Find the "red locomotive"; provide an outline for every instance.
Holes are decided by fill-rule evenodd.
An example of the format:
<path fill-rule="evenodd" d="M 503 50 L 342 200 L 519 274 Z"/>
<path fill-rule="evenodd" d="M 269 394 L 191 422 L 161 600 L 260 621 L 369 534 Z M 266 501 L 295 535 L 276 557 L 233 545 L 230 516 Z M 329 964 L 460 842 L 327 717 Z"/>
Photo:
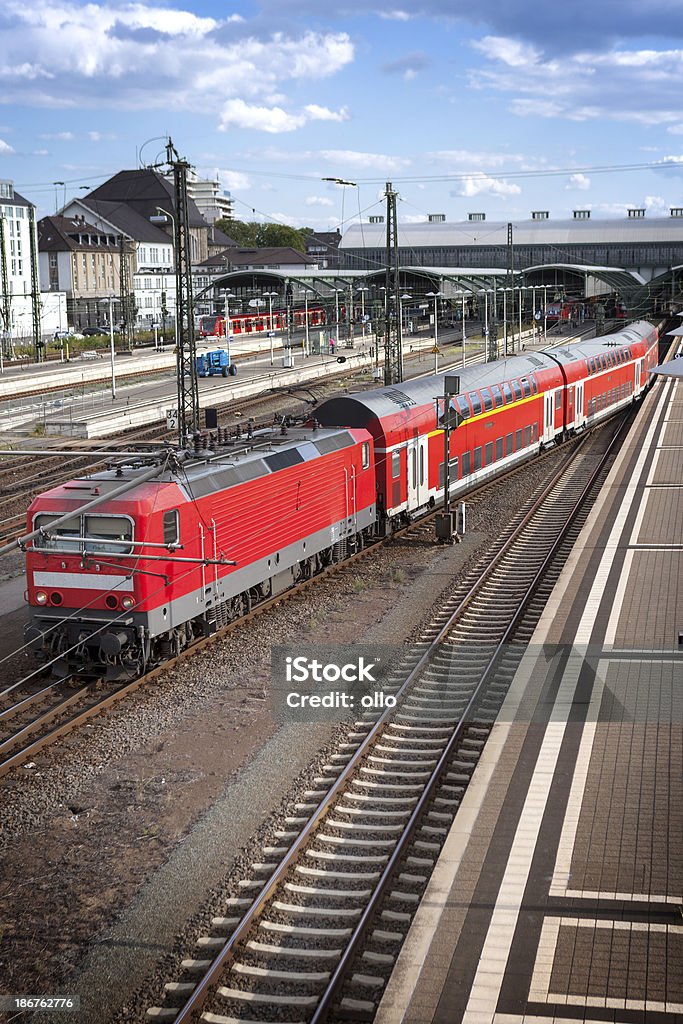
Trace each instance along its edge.
<path fill-rule="evenodd" d="M 27 547 L 28 599 L 32 613 L 26 636 L 59 673 L 102 674 L 115 678 L 133 676 L 242 614 L 254 604 L 312 574 L 377 535 L 433 506 L 444 494 L 443 438 L 437 400 L 444 392 L 443 374 L 329 400 L 316 410 L 316 422 L 286 433 L 260 431 L 248 438 L 225 437 L 219 432 L 210 451 L 162 453 L 150 469 L 150 457 L 56 487 L 35 499 L 28 512 L 28 531 L 39 531 Z M 648 384 L 648 370 L 657 363 L 658 330 L 643 321 L 615 335 L 462 369 L 460 391 L 451 401 L 461 423 L 450 436 L 451 496 L 455 496 L 575 431 L 589 427 L 640 396 Z"/>

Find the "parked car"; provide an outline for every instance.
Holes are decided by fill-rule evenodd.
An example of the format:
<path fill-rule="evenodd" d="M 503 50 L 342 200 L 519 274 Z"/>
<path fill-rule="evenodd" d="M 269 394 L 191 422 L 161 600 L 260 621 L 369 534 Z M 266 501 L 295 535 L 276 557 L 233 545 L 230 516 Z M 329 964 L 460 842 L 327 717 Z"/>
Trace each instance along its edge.
<path fill-rule="evenodd" d="M 76 332 L 72 327 L 65 330 L 57 330 L 54 335 L 54 341 L 63 340 L 68 340 L 70 339 L 81 340 L 85 337 L 82 333 Z"/>
<path fill-rule="evenodd" d="M 89 337 L 101 335 L 109 335 L 109 327 L 105 325 L 104 326 L 88 327 L 84 328 L 82 332 L 84 337 Z"/>
<path fill-rule="evenodd" d="M 84 350 L 80 355 L 79 359 L 86 360 L 94 360 L 102 358 L 102 354 L 95 350 Z"/>

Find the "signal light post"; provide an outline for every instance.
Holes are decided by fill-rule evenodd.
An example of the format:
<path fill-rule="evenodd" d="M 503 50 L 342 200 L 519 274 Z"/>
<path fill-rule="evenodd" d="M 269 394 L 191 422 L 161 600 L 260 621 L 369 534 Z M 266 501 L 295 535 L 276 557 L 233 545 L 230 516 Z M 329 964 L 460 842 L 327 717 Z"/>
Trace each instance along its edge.
<path fill-rule="evenodd" d="M 436 515 L 435 521 L 436 539 L 442 543 L 453 543 L 454 533 L 453 514 L 450 510 L 450 437 L 451 429 L 457 428 L 460 422 L 460 418 L 457 412 L 451 408 L 451 399 L 460 392 L 460 376 L 447 374 L 444 378 L 443 416 L 442 421 L 444 436 L 444 469 L 443 512 Z"/>

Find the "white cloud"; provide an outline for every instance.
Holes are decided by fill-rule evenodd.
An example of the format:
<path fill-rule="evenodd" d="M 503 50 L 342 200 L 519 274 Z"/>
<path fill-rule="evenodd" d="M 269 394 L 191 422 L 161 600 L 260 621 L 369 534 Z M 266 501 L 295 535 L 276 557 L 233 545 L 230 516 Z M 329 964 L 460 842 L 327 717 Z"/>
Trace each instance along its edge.
<path fill-rule="evenodd" d="M 103 132 L 96 130 L 91 130 L 86 133 L 87 138 L 91 141 L 96 142 L 108 140 L 113 140 L 117 137 L 114 133 L 108 132 Z"/>
<path fill-rule="evenodd" d="M 310 104 L 303 108 L 305 112 L 311 120 L 322 120 L 340 122 L 345 121 L 349 119 L 348 107 L 343 107 L 338 111 L 333 111 L 325 107 L 314 104 Z"/>
<path fill-rule="evenodd" d="M 75 139 L 75 134 L 70 131 L 60 131 L 62 132 L 44 133 L 40 134 L 40 138 L 48 140 L 71 141 Z"/>
<path fill-rule="evenodd" d="M 308 196 L 305 200 L 306 206 L 321 206 L 330 207 L 335 205 L 333 201 L 328 197 L 316 196 Z"/>
<path fill-rule="evenodd" d="M 648 212 L 657 215 L 665 215 L 669 213 L 670 205 L 663 197 L 657 196 L 648 196 L 645 196 L 643 204 Z"/>
<path fill-rule="evenodd" d="M 345 165 L 350 167 L 377 171 L 399 171 L 411 166 L 411 159 L 351 150 L 323 150 L 317 155 L 339 169 L 341 174 Z"/>
<path fill-rule="evenodd" d="M 219 129 L 224 131 L 233 126 L 246 129 L 253 129 L 273 133 L 278 133 L 292 131 L 302 126 L 306 119 L 304 115 L 294 115 L 277 106 L 271 108 L 249 104 L 241 99 L 234 99 L 229 101 L 223 106 L 220 117 Z"/>
<path fill-rule="evenodd" d="M 591 188 L 591 179 L 582 173 L 576 173 L 570 176 L 568 184 L 565 187 L 566 190 L 578 190 L 585 191 Z"/>
<path fill-rule="evenodd" d="M 504 198 L 520 194 L 522 189 L 517 185 L 482 174 L 465 178 L 450 195 L 455 196 L 461 196 L 470 198 L 484 194 L 494 195 Z"/>
<path fill-rule="evenodd" d="M 453 164 L 458 164 L 467 167 L 485 167 L 492 168 L 512 165 L 510 164 L 527 165 L 529 158 L 524 155 L 507 153 L 503 151 L 473 151 L 462 149 L 458 150 L 444 150 L 432 152 L 425 154 L 426 159 Z"/>
<path fill-rule="evenodd" d="M 128 109 L 144 109 L 221 111 L 227 104 L 224 122 L 259 127 L 271 132 L 289 131 L 311 120 L 344 120 L 347 110 L 334 111 L 318 104 L 290 113 L 282 84 L 331 77 L 354 60 L 354 45 L 347 33 L 292 29 L 289 35 L 278 31 L 263 34 L 263 21 L 250 34 L 242 16 L 231 14 L 221 19 L 199 16 L 190 10 L 176 9 L 161 0 L 158 6 L 145 2 L 120 3 L 116 0 L 92 0 L 81 5 L 75 0 L 5 0 L 3 7 L 3 51 L 13 57 L 1 70 L 3 101 L 42 106 L 118 107 Z"/>
<path fill-rule="evenodd" d="M 247 174 L 240 172 L 228 170 L 219 170 L 217 173 L 221 186 L 225 189 L 231 192 L 248 190 L 251 186 L 251 182 Z"/>
<path fill-rule="evenodd" d="M 0 153 L 10 154 L 14 152 L 13 147 L 4 141 L 5 140 L 0 139 Z"/>
<path fill-rule="evenodd" d="M 624 49 L 616 47 L 600 51 L 588 47 L 576 52 L 564 52 L 561 60 L 547 54 L 538 46 L 520 42 L 516 37 L 488 36 L 471 44 L 487 61 L 468 71 L 468 79 L 471 89 L 493 90 L 506 96 L 509 111 L 520 117 L 563 119 L 578 122 L 611 120 L 647 126 L 681 124 L 680 108 L 664 105 L 662 100 L 679 94 L 683 85 L 683 50 Z"/>
<path fill-rule="evenodd" d="M 426 223 L 428 219 L 427 215 L 421 214 L 401 214 L 398 219 L 403 223 L 409 224 Z"/>
<path fill-rule="evenodd" d="M 412 15 L 408 12 L 401 9 L 395 9 L 397 10 L 385 11 L 378 11 L 379 17 L 386 20 L 393 20 L 403 22 L 411 21 Z"/>
<path fill-rule="evenodd" d="M 487 36 L 472 43 L 473 48 L 481 52 L 487 59 L 500 62 L 511 68 L 525 68 L 539 63 L 540 53 L 534 47 L 520 42 L 514 39 L 496 36 Z"/>

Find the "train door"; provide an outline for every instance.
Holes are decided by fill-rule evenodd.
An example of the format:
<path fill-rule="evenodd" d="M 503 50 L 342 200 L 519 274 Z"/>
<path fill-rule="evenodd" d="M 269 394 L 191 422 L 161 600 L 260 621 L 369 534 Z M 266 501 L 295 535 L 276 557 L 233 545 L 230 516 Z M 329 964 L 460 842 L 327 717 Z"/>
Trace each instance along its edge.
<path fill-rule="evenodd" d="M 554 392 L 550 392 L 545 394 L 543 441 L 549 441 L 553 439 L 554 435 Z"/>
<path fill-rule="evenodd" d="M 575 417 L 574 422 L 576 427 L 580 426 L 584 421 L 584 382 L 580 382 L 576 384 L 575 397 Z"/>
<path fill-rule="evenodd" d="M 586 418 L 584 415 L 584 382 L 580 381 L 577 385 L 577 395 L 574 396 L 577 398 L 577 403 L 574 408 L 574 418 L 573 422 L 575 427 L 580 427 Z"/>
<path fill-rule="evenodd" d="M 428 499 L 428 466 L 427 459 L 428 455 L 427 438 L 423 437 L 409 439 L 407 451 L 408 495 L 408 511 L 427 505 Z"/>

